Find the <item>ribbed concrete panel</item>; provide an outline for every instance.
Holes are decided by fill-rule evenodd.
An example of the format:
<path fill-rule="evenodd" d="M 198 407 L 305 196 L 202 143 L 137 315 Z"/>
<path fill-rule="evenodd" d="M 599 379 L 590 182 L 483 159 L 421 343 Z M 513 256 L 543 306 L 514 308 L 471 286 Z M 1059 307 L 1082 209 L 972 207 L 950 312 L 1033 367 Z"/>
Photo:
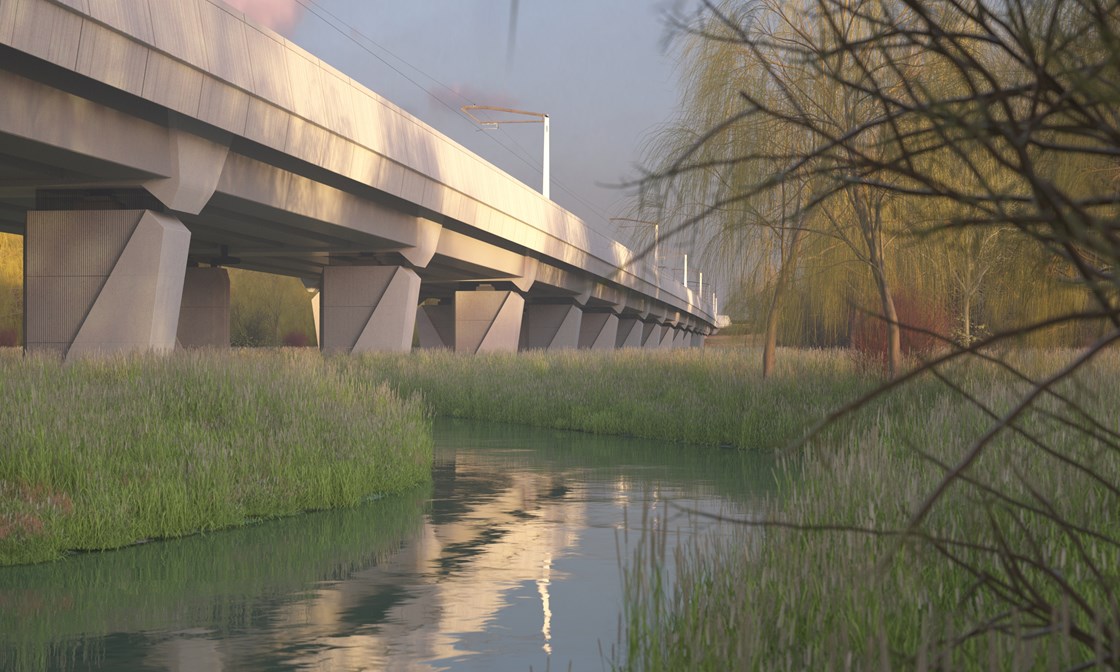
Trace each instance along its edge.
<path fill-rule="evenodd" d="M 514 352 L 518 349 L 525 298 L 513 291 L 461 291 L 455 294 L 455 351 L 463 353 L 498 351 Z"/>
<path fill-rule="evenodd" d="M 199 107 L 198 119 L 238 135 L 245 135 L 250 97 L 239 89 L 229 86 L 211 78 L 207 78 L 203 82 Z"/>
<path fill-rule="evenodd" d="M 152 20 L 147 0 L 88 0 L 90 15 L 94 18 L 126 34 L 134 36 L 141 41 L 149 43 L 153 42 Z"/>
<path fill-rule="evenodd" d="M 178 0 L 171 2 L 164 0 L 149 0 L 148 4 L 153 26 L 154 45 L 163 51 L 202 70 L 209 70 L 209 63 L 205 48 L 206 37 L 199 8 L 199 0 Z"/>
<path fill-rule="evenodd" d="M 289 82 L 294 104 L 294 111 L 300 116 L 322 126 L 328 126 L 329 122 L 326 107 L 326 101 L 320 78 L 320 72 L 317 60 L 311 60 L 309 54 L 297 52 L 290 49 L 285 49 Z"/>
<path fill-rule="evenodd" d="M 423 349 L 453 349 L 455 344 L 454 329 L 454 305 L 449 304 L 445 305 L 430 305 L 420 306 L 417 313 L 417 335 L 419 342 L 419 347 Z"/>
<path fill-rule="evenodd" d="M 353 353 L 375 351 L 407 352 L 411 349 L 420 287 L 420 277 L 411 269 L 393 266 L 377 267 L 328 267 L 323 270 L 322 315 L 323 351 Z"/>
<path fill-rule="evenodd" d="M 148 50 L 135 42 L 91 20 L 85 20 L 82 30 L 77 59 L 77 72 L 106 83 L 138 96 L 142 94 L 148 56 Z"/>
<path fill-rule="evenodd" d="M 620 317 L 618 321 L 618 328 L 616 340 L 616 348 L 638 348 L 642 347 L 642 342 L 644 326 L 643 322 L 636 318 L 628 317 Z"/>
<path fill-rule="evenodd" d="M 261 97 L 285 109 L 294 109 L 288 77 L 286 48 L 272 36 L 268 35 L 248 25 L 245 25 L 245 37 L 253 81 L 252 91 Z"/>
<path fill-rule="evenodd" d="M 248 91 L 254 90 L 254 81 L 245 34 L 245 24 L 224 5 L 219 6 L 204 0 L 199 5 L 203 34 L 209 38 L 204 43 L 209 70 L 222 79 Z"/>
<path fill-rule="evenodd" d="M 522 329 L 524 334 L 523 349 L 547 349 L 552 350 L 577 348 L 579 344 L 580 329 L 583 315 L 581 309 L 575 305 L 549 305 L 529 304 L 524 307 Z"/>
<path fill-rule="evenodd" d="M 139 223 L 78 332 L 67 354 L 67 360 L 91 356 L 147 351 L 167 352 L 174 349 L 177 330 L 190 237 L 189 230 L 173 217 L 145 210 Z"/>
<path fill-rule="evenodd" d="M 13 39 L 17 18 L 17 8 L 19 4 L 19 0 L 6 0 L 0 3 L 0 43 L 11 45 Z"/>
<path fill-rule="evenodd" d="M 607 312 L 584 312 L 582 317 L 579 341 L 579 348 L 583 349 L 604 350 L 611 350 L 616 349 L 620 322 L 617 315 Z"/>
<path fill-rule="evenodd" d="M 222 268 L 187 268 L 185 276 L 177 332 L 177 344 L 184 348 L 228 348 L 230 344 L 230 284 L 228 272 Z"/>
<path fill-rule="evenodd" d="M 197 117 L 201 96 L 203 76 L 200 72 L 180 62 L 156 52 L 150 52 L 144 81 L 143 96 L 148 99 L 159 104 L 192 117 Z"/>
<path fill-rule="evenodd" d="M 16 7 L 14 21 L 10 28 L 9 44 L 15 48 L 66 68 L 75 69 L 83 19 L 61 7 L 41 2 L 31 2 L 27 0 L 21 0 Z"/>

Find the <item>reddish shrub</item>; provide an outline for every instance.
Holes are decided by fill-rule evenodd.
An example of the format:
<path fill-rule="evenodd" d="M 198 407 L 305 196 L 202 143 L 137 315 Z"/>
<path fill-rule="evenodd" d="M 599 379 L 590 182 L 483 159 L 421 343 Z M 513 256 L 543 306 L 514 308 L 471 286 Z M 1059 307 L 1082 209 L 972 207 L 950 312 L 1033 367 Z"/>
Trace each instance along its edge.
<path fill-rule="evenodd" d="M 903 293 L 894 297 L 895 306 L 901 330 L 900 338 L 903 355 L 927 355 L 944 346 L 946 338 L 952 333 L 952 321 L 945 308 L 936 301 Z M 865 358 L 885 362 L 887 355 L 887 335 L 885 322 L 881 316 L 857 312 L 853 317 L 851 325 L 851 347 Z"/>
<path fill-rule="evenodd" d="M 303 331 L 296 331 L 292 330 L 283 335 L 282 341 L 283 345 L 289 347 L 308 347 L 310 343 L 308 336 Z"/>
<path fill-rule="evenodd" d="M 0 328 L 0 347 L 14 347 L 19 345 L 19 333 L 17 329 L 13 328 Z"/>

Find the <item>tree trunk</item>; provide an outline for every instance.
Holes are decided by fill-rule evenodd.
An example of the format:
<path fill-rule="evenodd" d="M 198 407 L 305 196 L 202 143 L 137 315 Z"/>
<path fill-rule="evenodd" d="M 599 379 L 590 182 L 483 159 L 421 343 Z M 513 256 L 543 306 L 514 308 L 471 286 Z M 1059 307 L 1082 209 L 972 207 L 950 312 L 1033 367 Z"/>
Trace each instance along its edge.
<path fill-rule="evenodd" d="M 773 369 L 776 350 L 776 340 L 780 314 L 784 298 L 798 253 L 802 231 L 799 227 L 793 234 L 788 256 L 783 260 L 775 286 L 773 297 L 766 317 L 765 336 L 762 364 L 763 368 L 762 375 L 764 379 L 769 377 Z"/>
<path fill-rule="evenodd" d="M 902 364 L 900 328 L 894 302 L 886 279 L 884 269 L 876 268 L 874 274 L 875 280 L 880 297 L 881 308 L 884 319 L 887 336 L 887 365 L 889 377 L 893 379 L 901 372 Z"/>

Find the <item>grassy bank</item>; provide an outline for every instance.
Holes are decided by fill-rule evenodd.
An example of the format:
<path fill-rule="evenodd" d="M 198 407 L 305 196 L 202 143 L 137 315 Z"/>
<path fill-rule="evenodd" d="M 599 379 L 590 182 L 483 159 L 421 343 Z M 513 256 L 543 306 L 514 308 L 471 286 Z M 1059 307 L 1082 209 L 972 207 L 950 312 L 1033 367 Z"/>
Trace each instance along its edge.
<path fill-rule="evenodd" d="M 665 547 L 656 535 L 646 539 L 627 572 L 626 670 L 964 669 L 969 670 L 1068 670 L 1096 660 L 1103 670 L 1120 666 L 1100 642 L 1118 641 L 1115 593 L 1120 589 L 1120 506 L 1115 488 L 1120 482 L 1120 455 L 1104 431 L 1120 431 L 1119 353 L 1114 350 L 1060 389 L 1105 424 L 1092 437 L 1074 428 L 1075 414 L 1050 401 L 1020 418 L 1018 426 L 1059 451 L 1059 459 L 1014 433 L 1000 437 L 944 496 L 918 531 L 924 538 L 881 534 L 905 529 L 913 512 L 945 473 L 937 463 L 955 465 L 992 420 L 958 397 L 946 395 L 885 413 L 871 412 L 852 424 L 845 434 L 807 447 L 785 479 L 785 486 L 755 518 L 783 522 L 795 527 L 741 525 L 737 540 L 706 540 L 678 552 L 676 574 L 663 575 Z M 1008 412 L 1022 397 L 1024 386 L 990 367 L 978 364 L 954 369 L 951 377 L 1000 415 Z M 1071 353 L 1051 352 L 1018 356 L 1019 364 L 1037 374 L 1058 369 Z M 877 532 L 808 529 L 822 524 Z M 1050 605 L 1043 619 L 1031 612 L 1036 604 Z M 1075 459 L 1089 470 L 1076 468 L 1065 459 Z"/>
<path fill-rule="evenodd" d="M 64 366 L 52 358 L 22 357 L 15 353 L 0 356 L 0 395 L 6 420 L 0 428 L 0 565 L 49 560 L 68 550 L 115 548 L 147 539 L 175 537 L 308 510 L 353 505 L 375 494 L 398 492 L 427 479 L 431 459 L 431 426 L 420 400 L 401 396 L 311 351 L 178 353 L 174 356 L 93 361 Z"/>
<path fill-rule="evenodd" d="M 877 380 L 861 371 L 852 358 L 835 351 L 803 351 L 794 356 L 783 356 L 772 380 L 762 381 L 758 353 L 744 348 L 710 351 L 688 349 L 671 351 L 630 350 L 607 352 L 580 351 L 504 353 L 464 356 L 445 351 L 421 351 L 406 357 L 394 355 L 364 355 L 341 363 L 353 375 L 384 380 L 404 395 L 420 393 L 435 415 L 708 445 L 726 445 L 749 449 L 780 448 L 801 435 L 809 423 L 874 386 Z M 918 385 L 906 391 L 907 403 L 918 404 L 944 392 L 933 385 Z M 904 402 L 890 400 L 880 408 L 887 409 Z"/>

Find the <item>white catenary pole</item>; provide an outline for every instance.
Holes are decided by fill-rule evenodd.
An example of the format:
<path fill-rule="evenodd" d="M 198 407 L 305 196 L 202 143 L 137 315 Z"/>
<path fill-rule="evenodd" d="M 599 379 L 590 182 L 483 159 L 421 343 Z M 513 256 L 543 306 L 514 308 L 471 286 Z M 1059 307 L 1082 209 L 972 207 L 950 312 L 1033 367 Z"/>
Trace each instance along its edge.
<path fill-rule="evenodd" d="M 550 198 L 550 118 L 547 114 L 543 114 L 543 179 L 542 194 L 546 199 Z"/>
<path fill-rule="evenodd" d="M 687 291 L 688 285 L 688 255 L 684 253 L 684 267 L 683 269 L 684 283 L 683 283 Z"/>

